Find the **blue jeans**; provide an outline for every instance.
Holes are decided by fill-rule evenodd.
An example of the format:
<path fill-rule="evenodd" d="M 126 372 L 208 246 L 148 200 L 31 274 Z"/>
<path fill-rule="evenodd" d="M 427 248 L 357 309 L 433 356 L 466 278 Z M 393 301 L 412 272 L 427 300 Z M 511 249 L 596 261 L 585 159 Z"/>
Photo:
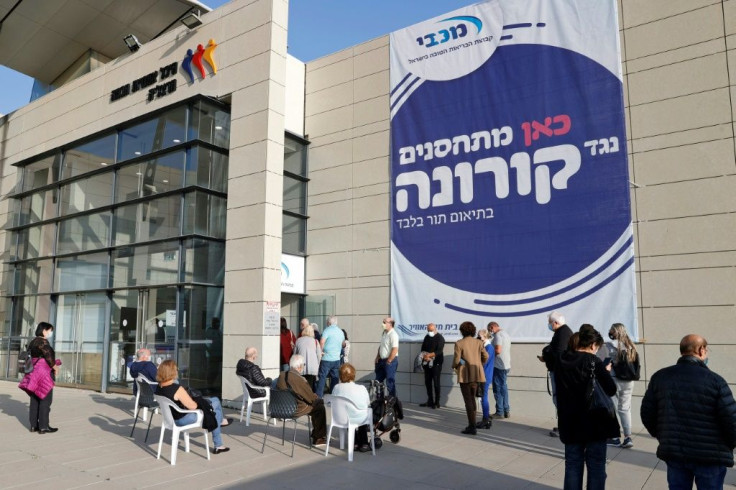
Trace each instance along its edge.
<path fill-rule="evenodd" d="M 583 480 L 584 466 L 587 467 L 587 490 L 605 490 L 606 472 L 605 473 L 606 458 L 606 440 L 601 440 L 587 443 L 569 444 L 565 444 L 565 465 L 564 490 L 582 490 L 583 486 Z"/>
<path fill-rule="evenodd" d="M 220 425 L 223 419 L 222 408 L 220 401 L 217 397 L 205 397 L 212 405 L 215 412 L 218 425 L 217 429 L 212 432 L 214 448 L 217 448 L 223 446 L 223 441 L 222 441 Z M 178 426 L 184 426 L 196 422 L 197 414 L 193 413 L 189 413 L 174 422 Z"/>
<path fill-rule="evenodd" d="M 398 356 L 389 364 L 386 359 L 380 359 L 378 363 L 375 366 L 376 381 L 385 381 L 389 395 L 396 397 L 395 377 L 398 366 Z"/>
<path fill-rule="evenodd" d="M 492 383 L 494 397 L 496 401 L 496 413 L 502 414 L 503 413 L 510 413 L 507 382 L 507 377 L 509 370 L 495 369 L 494 367 Z"/>
<path fill-rule="evenodd" d="M 490 417 L 489 400 L 489 390 L 491 383 L 487 382 L 482 384 L 478 382 L 478 386 L 480 390 L 480 394 L 482 395 L 481 402 L 482 411 L 483 415 L 483 419 L 487 419 Z"/>
<path fill-rule="evenodd" d="M 332 361 L 321 360 L 319 367 L 319 378 L 317 384 L 317 389 L 316 393 L 321 399 L 323 396 L 327 376 L 330 375 L 330 385 L 332 390 L 336 386 L 337 386 L 339 378 L 338 377 L 340 364 L 340 360 Z"/>
<path fill-rule="evenodd" d="M 671 462 L 667 461 L 667 479 L 670 490 L 679 490 L 684 489 L 691 490 L 694 482 L 699 490 L 723 489 L 727 469 L 725 466 L 693 464 L 689 463 Z"/>

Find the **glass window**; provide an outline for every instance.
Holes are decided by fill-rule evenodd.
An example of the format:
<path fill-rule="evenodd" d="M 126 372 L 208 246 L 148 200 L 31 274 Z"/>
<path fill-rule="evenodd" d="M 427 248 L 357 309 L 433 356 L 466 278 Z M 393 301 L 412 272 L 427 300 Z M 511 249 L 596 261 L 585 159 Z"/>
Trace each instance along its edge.
<path fill-rule="evenodd" d="M 224 284 L 225 251 L 225 244 L 221 242 L 217 242 L 200 239 L 190 239 L 185 242 L 185 282 L 195 282 L 215 284 Z"/>
<path fill-rule="evenodd" d="M 195 147 L 192 151 L 187 167 L 185 185 L 189 186 L 196 185 L 224 193 L 227 192 L 228 157 L 218 152 L 200 147 Z"/>
<path fill-rule="evenodd" d="M 70 149 L 65 152 L 62 170 L 62 179 L 73 177 L 114 163 L 116 134 L 113 133 L 75 147 Z"/>
<path fill-rule="evenodd" d="M 113 172 L 107 172 L 87 178 L 75 181 L 61 187 L 61 200 L 60 215 L 65 215 L 95 209 L 110 204 L 111 200 L 112 180 Z"/>
<path fill-rule="evenodd" d="M 173 195 L 167 197 L 121 207 L 115 210 L 115 234 L 114 245 L 118 246 L 179 236 L 180 229 L 181 195 Z"/>
<path fill-rule="evenodd" d="M 295 254 L 299 255 L 305 253 L 306 219 L 294 217 L 284 214 L 282 224 L 282 249 L 283 253 Z"/>
<path fill-rule="evenodd" d="M 302 181 L 284 175 L 283 180 L 283 211 L 289 211 L 303 215 L 306 214 L 306 183 Z"/>
<path fill-rule="evenodd" d="M 188 286 L 184 289 L 181 298 L 181 309 L 183 313 L 183 321 L 178 323 L 178 349 L 179 359 L 193 360 L 200 359 L 206 362 L 187 362 L 188 369 L 181 372 L 180 377 L 180 383 L 203 390 L 219 391 L 219 378 L 221 374 L 222 354 L 222 338 L 224 291 L 223 287 Z"/>
<path fill-rule="evenodd" d="M 29 224 L 56 217 L 56 210 L 59 192 L 58 189 L 54 188 L 39 192 L 22 198 L 19 206 L 20 210 L 17 216 L 16 224 L 19 225 Z"/>
<path fill-rule="evenodd" d="M 119 137 L 119 162 L 130 159 L 179 144 L 185 141 L 186 137 L 185 126 L 187 108 L 183 105 L 165 112 L 156 118 L 122 130 Z"/>
<path fill-rule="evenodd" d="M 15 270 L 15 278 L 13 290 L 15 294 L 30 294 L 47 293 L 51 292 L 51 281 L 53 265 L 51 259 L 45 259 L 16 265 Z"/>
<path fill-rule="evenodd" d="M 185 195 L 185 211 L 184 234 L 197 234 L 221 238 L 225 238 L 226 226 L 226 199 L 217 196 L 209 195 L 203 192 L 192 192 Z"/>
<path fill-rule="evenodd" d="M 102 248 L 107 247 L 109 243 L 111 215 L 110 211 L 102 213 L 81 216 L 65 220 L 59 223 L 59 235 L 57 249 L 57 254 L 61 254 L 90 251 Z"/>
<path fill-rule="evenodd" d="M 57 259 L 55 282 L 55 291 L 70 291 L 94 289 L 102 289 L 107 287 L 108 253 L 101 253 L 87 254 Z"/>
<path fill-rule="evenodd" d="M 115 197 L 116 202 L 123 202 L 141 197 L 153 195 L 175 189 L 181 188 L 185 154 L 183 151 L 164 155 L 158 158 L 129 165 L 121 168 L 117 174 Z"/>
<path fill-rule="evenodd" d="M 179 248 L 178 242 L 166 242 L 156 244 L 133 247 L 124 247 L 113 252 L 112 286 L 116 288 L 123 287 L 132 287 L 146 285 L 165 284 L 178 282 Z"/>
<path fill-rule="evenodd" d="M 18 260 L 33 259 L 52 255 L 55 237 L 56 225 L 52 223 L 24 229 L 17 232 L 18 239 Z"/>
<path fill-rule="evenodd" d="M 14 336 L 34 337 L 35 333 L 36 323 L 43 321 L 48 321 L 50 317 L 51 303 L 50 296 L 47 295 L 43 296 L 30 296 L 13 298 L 12 331 L 9 333 Z"/>
<path fill-rule="evenodd" d="M 201 101 L 194 105 L 192 112 L 191 125 L 191 139 L 198 139 L 223 148 L 229 148 L 230 118 L 230 114 L 218 106 Z"/>
<path fill-rule="evenodd" d="M 22 171 L 23 175 L 21 191 L 28 191 L 57 181 L 59 177 L 59 169 L 61 158 L 61 153 L 56 154 L 45 158 L 25 166 Z"/>
<path fill-rule="evenodd" d="M 307 168 L 306 164 L 307 160 L 307 146 L 286 136 L 284 143 L 284 170 L 305 177 L 307 176 Z"/>

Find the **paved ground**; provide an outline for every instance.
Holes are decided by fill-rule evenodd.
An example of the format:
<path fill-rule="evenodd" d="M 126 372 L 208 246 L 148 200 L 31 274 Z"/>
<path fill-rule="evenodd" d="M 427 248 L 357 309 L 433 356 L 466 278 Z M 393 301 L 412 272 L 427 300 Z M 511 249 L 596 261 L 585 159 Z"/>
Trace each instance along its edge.
<path fill-rule="evenodd" d="M 87 487 L 102 488 L 139 488 L 164 487 L 195 488 L 302 489 L 306 488 L 427 489 L 460 488 L 534 489 L 561 488 L 564 474 L 563 447 L 559 440 L 547 436 L 554 420 L 513 418 L 495 422 L 491 430 L 480 430 L 477 437 L 464 436 L 459 432 L 464 425 L 464 413 L 454 409 L 430 410 L 406 404 L 400 444 L 390 443 L 386 434 L 384 446 L 376 455 L 356 453 L 351 464 L 335 437 L 328 458 L 322 450 L 307 448 L 307 427 L 299 424 L 294 458 L 290 458 L 290 445 L 281 446 L 280 429 L 272 426 L 264 454 L 260 453 L 265 425 L 262 418 L 254 417 L 249 428 L 239 422 L 225 431 L 225 443 L 232 451 L 206 459 L 201 436 L 193 436 L 191 453 L 178 452 L 177 466 L 169 466 L 170 433 L 162 450 L 162 460 L 156 460 L 160 419 L 155 415 L 148 444 L 144 444 L 145 424 L 138 423 L 134 439 L 128 437 L 132 426 L 132 399 L 124 396 L 61 388 L 55 389 L 51 415 L 52 425 L 61 428 L 58 433 L 41 435 L 29 433 L 27 427 L 28 397 L 12 383 L 2 381 L 0 385 L 0 433 L 7 441 L 0 446 L 0 488 L 44 487 L 56 490 Z M 636 434 L 634 449 L 609 448 L 608 489 L 666 489 L 664 465 L 655 457 L 656 441 L 646 435 Z M 736 472 L 730 469 L 726 482 L 732 488 L 736 482 Z"/>

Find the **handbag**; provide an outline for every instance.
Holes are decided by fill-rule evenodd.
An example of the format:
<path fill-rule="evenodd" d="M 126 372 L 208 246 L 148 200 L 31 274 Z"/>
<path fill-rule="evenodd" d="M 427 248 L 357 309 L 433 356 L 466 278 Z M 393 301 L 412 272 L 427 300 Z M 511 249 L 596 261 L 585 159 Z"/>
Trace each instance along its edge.
<path fill-rule="evenodd" d="M 595 362 L 591 360 L 590 369 L 590 373 L 589 384 L 587 394 L 587 406 L 589 411 L 602 413 L 609 418 L 616 419 L 616 411 L 612 399 L 604 392 L 595 375 Z"/>
<path fill-rule="evenodd" d="M 29 346 L 27 346 L 27 350 L 19 352 L 17 363 L 18 373 L 30 374 L 34 368 L 34 362 L 33 364 Z"/>

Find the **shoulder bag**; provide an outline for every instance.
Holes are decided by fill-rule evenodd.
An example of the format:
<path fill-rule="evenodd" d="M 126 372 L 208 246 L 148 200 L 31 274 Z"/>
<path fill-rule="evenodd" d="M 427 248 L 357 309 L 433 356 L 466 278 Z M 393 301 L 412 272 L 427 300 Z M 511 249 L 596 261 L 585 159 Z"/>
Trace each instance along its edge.
<path fill-rule="evenodd" d="M 598 381 L 595 375 L 595 362 L 591 360 L 590 367 L 589 383 L 588 386 L 586 400 L 588 410 L 592 412 L 598 412 L 611 419 L 616 420 L 616 412 L 612 399 L 603 390 Z"/>

